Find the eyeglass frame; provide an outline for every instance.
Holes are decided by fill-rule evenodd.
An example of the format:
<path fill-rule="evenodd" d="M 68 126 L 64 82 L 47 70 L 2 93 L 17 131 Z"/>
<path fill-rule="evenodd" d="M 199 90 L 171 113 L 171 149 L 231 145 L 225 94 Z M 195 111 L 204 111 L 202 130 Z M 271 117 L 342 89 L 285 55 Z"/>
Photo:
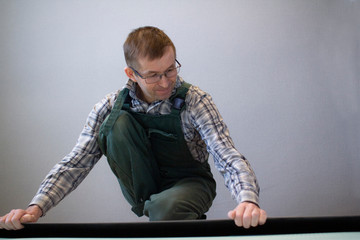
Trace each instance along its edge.
<path fill-rule="evenodd" d="M 133 70 L 135 74 L 139 76 L 140 78 L 144 79 L 147 84 L 153 84 L 159 82 L 163 76 L 167 77 L 166 74 L 169 70 L 170 68 L 164 72 L 160 74 L 158 73 L 154 74 L 159 76 L 159 79 L 157 81 L 150 83 L 147 82 L 147 78 L 150 78 L 150 75 L 149 77 L 145 77 L 143 76 L 137 71 L 132 67 L 128 67 Z M 177 74 L 179 73 L 181 66 L 180 62 L 176 59 L 175 60 L 175 61 L 178 65 L 179 66 L 175 66 L 174 69 L 177 69 Z"/>

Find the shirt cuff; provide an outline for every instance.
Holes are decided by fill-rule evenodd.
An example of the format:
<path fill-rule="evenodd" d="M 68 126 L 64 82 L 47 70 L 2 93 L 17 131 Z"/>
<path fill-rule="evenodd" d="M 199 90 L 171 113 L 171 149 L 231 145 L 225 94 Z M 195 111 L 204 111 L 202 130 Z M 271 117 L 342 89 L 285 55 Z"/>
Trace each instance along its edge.
<path fill-rule="evenodd" d="M 29 206 L 33 205 L 37 205 L 42 211 L 42 216 L 40 217 L 44 217 L 46 214 L 53 206 L 52 200 L 46 195 L 42 194 L 37 194 L 32 200 L 29 205 Z"/>
<path fill-rule="evenodd" d="M 258 194 L 250 190 L 242 190 L 238 196 L 237 196 L 236 200 L 238 203 L 245 202 L 251 202 L 259 206 L 259 198 Z"/>

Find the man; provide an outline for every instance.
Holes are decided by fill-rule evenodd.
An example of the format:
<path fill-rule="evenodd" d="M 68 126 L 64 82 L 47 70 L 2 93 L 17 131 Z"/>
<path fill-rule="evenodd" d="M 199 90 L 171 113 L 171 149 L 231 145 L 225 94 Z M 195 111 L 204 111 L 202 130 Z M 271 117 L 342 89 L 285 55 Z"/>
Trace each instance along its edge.
<path fill-rule="evenodd" d="M 130 33 L 124 45 L 124 52 L 127 65 L 125 72 L 129 80 L 124 89 L 108 95 L 94 107 L 89 116 L 86 124 L 73 151 L 53 168 L 42 183 L 38 192 L 26 210 L 18 209 L 12 211 L 0 218 L 0 227 L 7 229 L 21 229 L 23 223 L 36 221 L 79 185 L 103 154 L 107 157 L 108 163 L 118 180 L 124 196 L 132 207 L 132 211 L 139 216 L 146 215 L 150 221 L 190 219 L 202 219 L 210 207 L 215 196 L 215 183 L 208 164 L 209 152 L 213 155 L 216 167 L 225 178 L 225 182 L 231 193 L 238 203 L 236 208 L 228 212 L 229 218 L 233 219 L 238 226 L 248 227 L 264 224 L 266 220 L 266 212 L 258 207 L 259 189 L 255 175 L 248 162 L 235 148 L 227 128 L 210 96 L 198 88 L 187 83 L 178 75 L 181 65 L 176 58 L 176 50 L 174 44 L 164 32 L 154 27 L 142 27 Z"/>

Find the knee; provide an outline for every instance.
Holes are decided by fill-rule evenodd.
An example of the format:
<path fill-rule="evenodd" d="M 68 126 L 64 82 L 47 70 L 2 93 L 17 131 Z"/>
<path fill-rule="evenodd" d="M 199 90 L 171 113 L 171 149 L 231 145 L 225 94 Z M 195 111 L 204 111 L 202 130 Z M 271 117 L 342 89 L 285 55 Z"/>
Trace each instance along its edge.
<path fill-rule="evenodd" d="M 111 141 L 116 140 L 118 144 L 120 140 L 126 143 L 129 141 L 135 141 L 146 139 L 146 135 L 145 131 L 141 125 L 131 116 L 131 114 L 123 110 L 116 120 L 108 136 L 108 141 Z"/>
<path fill-rule="evenodd" d="M 188 220 L 199 219 L 202 215 L 202 213 L 198 213 L 196 209 L 188 202 L 179 198 L 159 197 L 161 198 L 151 199 L 145 202 L 144 213 L 147 217 L 148 216 L 150 221 L 178 220 Z"/>
<path fill-rule="evenodd" d="M 127 112 L 123 110 L 116 120 L 112 128 L 112 132 L 117 133 L 125 134 L 130 128 L 133 124 L 133 119 L 131 115 Z"/>

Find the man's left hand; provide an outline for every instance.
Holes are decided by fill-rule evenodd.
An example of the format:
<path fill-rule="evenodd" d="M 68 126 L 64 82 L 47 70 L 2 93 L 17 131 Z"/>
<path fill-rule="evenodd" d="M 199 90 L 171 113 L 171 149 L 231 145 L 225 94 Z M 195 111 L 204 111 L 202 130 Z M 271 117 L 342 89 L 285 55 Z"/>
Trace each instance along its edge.
<path fill-rule="evenodd" d="M 241 202 L 235 209 L 228 212 L 228 216 L 229 218 L 234 220 L 234 221 L 237 226 L 247 228 L 254 227 L 265 224 L 267 217 L 267 215 L 265 211 L 261 209 L 256 205 L 250 202 Z"/>

